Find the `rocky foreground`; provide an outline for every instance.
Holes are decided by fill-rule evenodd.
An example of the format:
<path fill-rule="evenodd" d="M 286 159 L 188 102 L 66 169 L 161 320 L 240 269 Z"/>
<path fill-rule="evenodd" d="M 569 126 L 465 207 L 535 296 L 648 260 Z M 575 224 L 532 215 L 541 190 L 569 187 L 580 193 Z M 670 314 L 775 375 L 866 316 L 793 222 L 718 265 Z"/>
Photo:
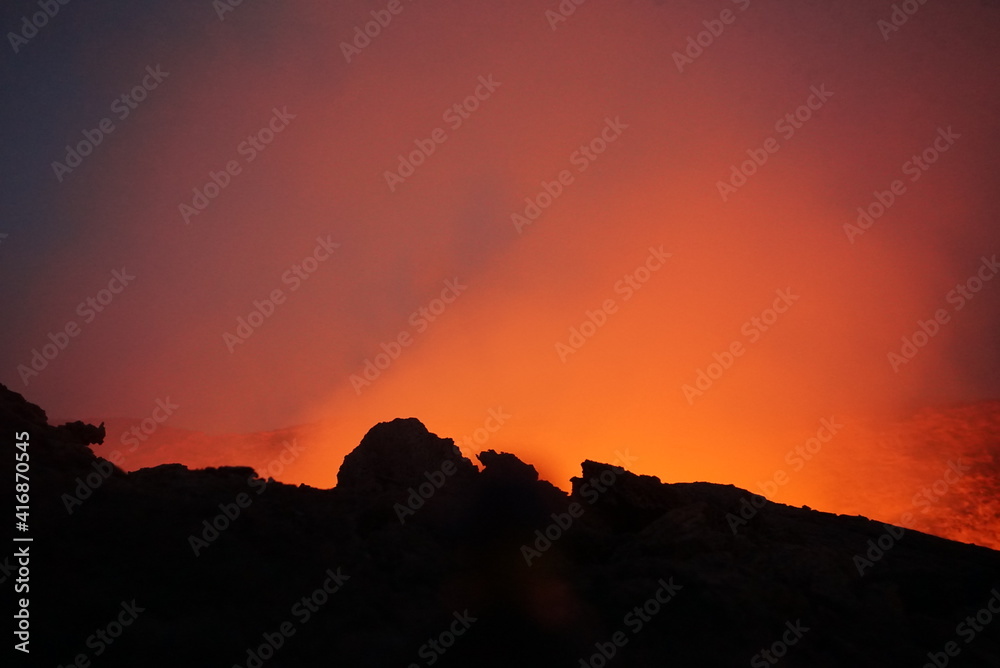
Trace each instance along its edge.
<path fill-rule="evenodd" d="M 297 666 L 810 666 L 999 666 L 1000 662 L 1000 553 L 866 520 L 773 504 L 736 487 L 704 483 L 666 484 L 607 464 L 584 462 L 570 496 L 539 478 L 534 468 L 505 453 L 480 453 L 482 472 L 461 455 L 450 439 L 436 437 L 414 418 L 377 424 L 345 459 L 335 489 L 321 490 L 260 479 L 249 467 L 193 470 L 174 464 L 125 473 L 89 449 L 104 437 L 103 429 L 80 423 L 51 427 L 42 410 L 0 385 L 0 430 L 12 500 L 16 454 L 29 452 L 30 504 L 26 542 L 12 543 L 0 574 L 14 593 L 14 615 L 27 608 L 30 621 L 12 619 L 13 640 L 31 653 L 11 649 L 18 666 Z"/>

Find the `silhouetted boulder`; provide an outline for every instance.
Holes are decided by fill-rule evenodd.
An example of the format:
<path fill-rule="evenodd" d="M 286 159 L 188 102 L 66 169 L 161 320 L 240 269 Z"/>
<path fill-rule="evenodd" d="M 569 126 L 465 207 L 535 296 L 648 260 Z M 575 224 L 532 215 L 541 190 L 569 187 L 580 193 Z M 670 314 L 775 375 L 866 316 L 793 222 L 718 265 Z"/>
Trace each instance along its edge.
<path fill-rule="evenodd" d="M 469 476 L 476 473 L 476 468 L 461 452 L 450 438 L 441 438 L 431 433 L 416 417 L 380 423 L 370 429 L 356 448 L 346 456 L 338 474 L 337 488 L 343 492 L 354 495 L 377 495 L 404 490 L 418 486 L 442 471 L 448 478 Z"/>
<path fill-rule="evenodd" d="M 539 477 L 538 473 L 534 466 L 524 463 L 513 454 L 505 453 L 499 453 L 493 450 L 486 450 L 476 456 L 484 466 L 484 476 L 516 482 L 533 483 L 538 481 Z"/>
<path fill-rule="evenodd" d="M 103 423 L 99 426 L 87 424 L 81 421 L 76 421 L 67 423 L 57 428 L 68 433 L 68 438 L 75 440 L 86 445 L 98 444 L 102 444 L 106 435 L 105 427 Z"/>

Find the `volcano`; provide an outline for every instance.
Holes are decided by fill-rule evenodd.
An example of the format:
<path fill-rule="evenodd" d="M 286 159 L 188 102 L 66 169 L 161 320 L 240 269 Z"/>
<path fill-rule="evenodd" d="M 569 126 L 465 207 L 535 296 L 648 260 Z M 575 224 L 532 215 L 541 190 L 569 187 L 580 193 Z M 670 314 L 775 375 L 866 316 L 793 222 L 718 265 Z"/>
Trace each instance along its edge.
<path fill-rule="evenodd" d="M 584 462 L 568 493 L 541 479 L 534 467 L 505 452 L 483 451 L 477 468 L 450 439 L 436 436 L 414 417 L 376 424 L 345 459 L 331 490 L 282 484 L 247 467 L 190 468 L 172 463 L 127 472 L 93 453 L 107 429 L 79 422 L 51 427 L 43 410 L 0 386 L 0 422 L 11 451 L 29 454 L 30 510 L 4 574 L 24 585 L 17 610 L 31 613 L 17 638 L 40 665 L 88 665 L 401 666 L 769 666 L 997 666 L 1000 656 L 1000 553 L 891 524 L 777 504 L 736 486 L 705 483 L 665 484 L 612 463 Z"/>
<path fill-rule="evenodd" d="M 876 422 L 846 418 L 833 443 L 817 454 L 800 450 L 809 461 L 799 460 L 799 451 L 791 452 L 789 474 L 807 465 L 814 476 L 810 506 L 840 514 L 864 516 L 949 539 L 1000 549 L 1000 401 L 986 401 L 920 409 L 893 421 Z M 304 482 L 287 464 L 293 456 L 305 450 L 330 450 L 323 424 L 306 424 L 257 433 L 208 434 L 131 418 L 96 418 L 89 421 L 105 424 L 108 437 L 104 442 L 91 445 L 94 453 L 130 471 L 178 462 L 192 468 L 218 467 L 237 462 L 251 467 L 263 477 L 290 483 Z M 775 501 L 776 485 L 759 485 L 751 491 Z M 563 481 L 552 480 L 559 488 L 568 489 Z M 464 453 L 471 455 L 467 442 Z"/>

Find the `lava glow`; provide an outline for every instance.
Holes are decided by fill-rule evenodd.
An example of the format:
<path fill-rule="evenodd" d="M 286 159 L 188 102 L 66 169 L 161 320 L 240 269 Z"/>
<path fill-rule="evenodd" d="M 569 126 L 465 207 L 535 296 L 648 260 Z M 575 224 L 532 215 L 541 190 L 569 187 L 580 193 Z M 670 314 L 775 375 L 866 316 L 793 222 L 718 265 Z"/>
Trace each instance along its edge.
<path fill-rule="evenodd" d="M 1000 69 L 995 7 L 927 3 L 897 31 L 879 28 L 892 7 L 855 2 L 586 3 L 553 20 L 558 2 L 463 2 L 403 3 L 374 37 L 354 41 L 380 7 L 324 2 L 244 3 L 220 18 L 207 1 L 159 18 L 156 40 L 120 29 L 108 44 L 96 12 L 71 29 L 55 22 L 24 50 L 19 84 L 33 92 L 7 111 L 6 128 L 24 128 L 12 144 L 16 223 L 0 248 L 6 313 L 17 323 L 0 331 L 3 382 L 59 417 L 134 416 L 114 423 L 123 431 L 151 415 L 159 398 L 179 406 L 126 460 L 125 469 L 175 458 L 191 466 L 246 463 L 265 467 L 284 438 L 298 438 L 305 449 L 275 477 L 330 488 L 343 458 L 378 421 L 413 415 L 472 454 L 486 448 L 514 452 L 563 489 L 585 459 L 628 462 L 629 469 L 665 480 L 731 483 L 782 502 L 901 521 L 908 510 L 941 534 L 999 547 L 996 508 L 977 495 L 995 480 L 998 315 L 996 149 L 1000 92 L 987 75 Z M 116 125 L 78 166 L 57 181 L 51 166 L 107 115 Z M 157 64 L 166 74 L 126 118 L 114 114 L 111 105 Z M 972 468 L 927 506 L 913 503 L 962 453 Z M 136 277 L 87 321 L 79 310 L 123 267 Z M 948 524 L 949 499 L 960 499 L 982 522 Z M 72 321 L 80 328 L 50 359 L 34 358 Z M 65 93 L 43 83 L 52 67 L 65 75 Z M 925 413 L 920 408 L 975 404 L 978 411 Z M 115 21 L 154 21 L 134 7 Z M 920 423 L 950 426 L 933 440 Z M 126 447 L 117 432 L 104 448 Z M 41 112 L 48 126 L 24 125 Z"/>

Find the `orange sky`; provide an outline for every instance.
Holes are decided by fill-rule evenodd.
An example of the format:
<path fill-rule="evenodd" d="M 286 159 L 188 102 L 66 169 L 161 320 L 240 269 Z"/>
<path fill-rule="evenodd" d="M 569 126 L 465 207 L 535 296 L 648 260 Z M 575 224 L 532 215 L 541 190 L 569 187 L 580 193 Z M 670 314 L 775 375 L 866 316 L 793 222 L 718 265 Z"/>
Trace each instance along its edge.
<path fill-rule="evenodd" d="M 342 457 L 376 421 L 414 415 L 443 436 L 471 436 L 499 407 L 510 416 L 484 446 L 514 451 L 562 485 L 586 457 L 609 462 L 625 447 L 637 459 L 629 468 L 673 480 L 710 480 L 750 487 L 786 466 L 784 458 L 832 417 L 845 421 L 845 434 L 919 405 L 998 396 L 995 340 L 1000 285 L 989 283 L 960 311 L 946 297 L 997 251 L 996 126 L 1000 97 L 990 75 L 1000 64 L 993 40 L 1000 13 L 985 5 L 925 5 L 885 41 L 877 23 L 891 14 L 891 3 L 585 3 L 553 29 L 544 13 L 559 3 L 403 2 L 389 24 L 347 63 L 340 44 L 385 4 L 245 3 L 220 20 L 205 2 L 162 24 L 138 11 L 108 36 L 87 16 L 72 47 L 57 45 L 58 26 L 18 55 L 29 97 L 15 113 L 51 113 L 50 135 L 29 145 L 18 207 L 45 212 L 39 228 L 12 228 L 0 249 L 9 307 L 18 326 L 3 333 L 3 381 L 57 416 L 147 415 L 157 398 L 169 396 L 180 405 L 170 425 L 209 431 L 255 431 L 314 421 L 329 425 L 328 441 L 310 448 L 287 478 L 329 487 Z M 109 112 L 109 103 L 158 63 L 170 75 L 73 172 L 57 183 L 50 164 Z M 952 317 L 912 361 L 894 372 L 886 357 L 941 307 Z M 83 331 L 26 385 L 19 368 L 71 319 Z M 852 242 L 843 228 L 898 178 L 906 188 L 883 216 Z M 76 309 L 123 266 L 137 278 L 89 323 Z M 284 299 L 261 327 L 230 352 L 224 336 L 277 288 Z M 203 212 L 186 219 L 179 207 L 231 160 L 239 169 Z M 728 8 L 735 19 L 679 73 L 674 54 Z M 351 378 L 402 333 L 411 343 L 360 394 Z M 743 353 L 691 403 L 682 389 L 735 343 Z M 959 136 L 915 182 L 904 165 L 950 127 Z M 439 142 L 413 174 L 389 188 L 385 174 L 439 129 Z M 606 320 L 579 350 L 560 358 L 557 346 L 610 299 Z M 768 160 L 723 202 L 717 183 L 764 146 Z M 562 191 L 529 226 L 511 220 L 561 174 Z M 432 322 L 410 315 L 439 297 L 448 280 L 467 286 Z M 319 238 L 336 245 L 304 280 L 289 279 Z M 807 468 L 781 491 L 785 499 L 806 504 L 817 493 Z M 276 109 L 287 114 L 272 142 L 259 151 L 240 144 L 270 123 Z M 820 89 L 833 93 L 800 123 L 780 122 Z M 751 319 L 766 318 L 779 290 L 797 296 L 764 332 Z M 480 90 L 466 119 L 446 111 Z M 604 151 L 591 159 L 579 150 L 592 142 Z M 671 257 L 646 265 L 652 247 Z M 42 86 L 40 72 L 64 75 Z"/>

